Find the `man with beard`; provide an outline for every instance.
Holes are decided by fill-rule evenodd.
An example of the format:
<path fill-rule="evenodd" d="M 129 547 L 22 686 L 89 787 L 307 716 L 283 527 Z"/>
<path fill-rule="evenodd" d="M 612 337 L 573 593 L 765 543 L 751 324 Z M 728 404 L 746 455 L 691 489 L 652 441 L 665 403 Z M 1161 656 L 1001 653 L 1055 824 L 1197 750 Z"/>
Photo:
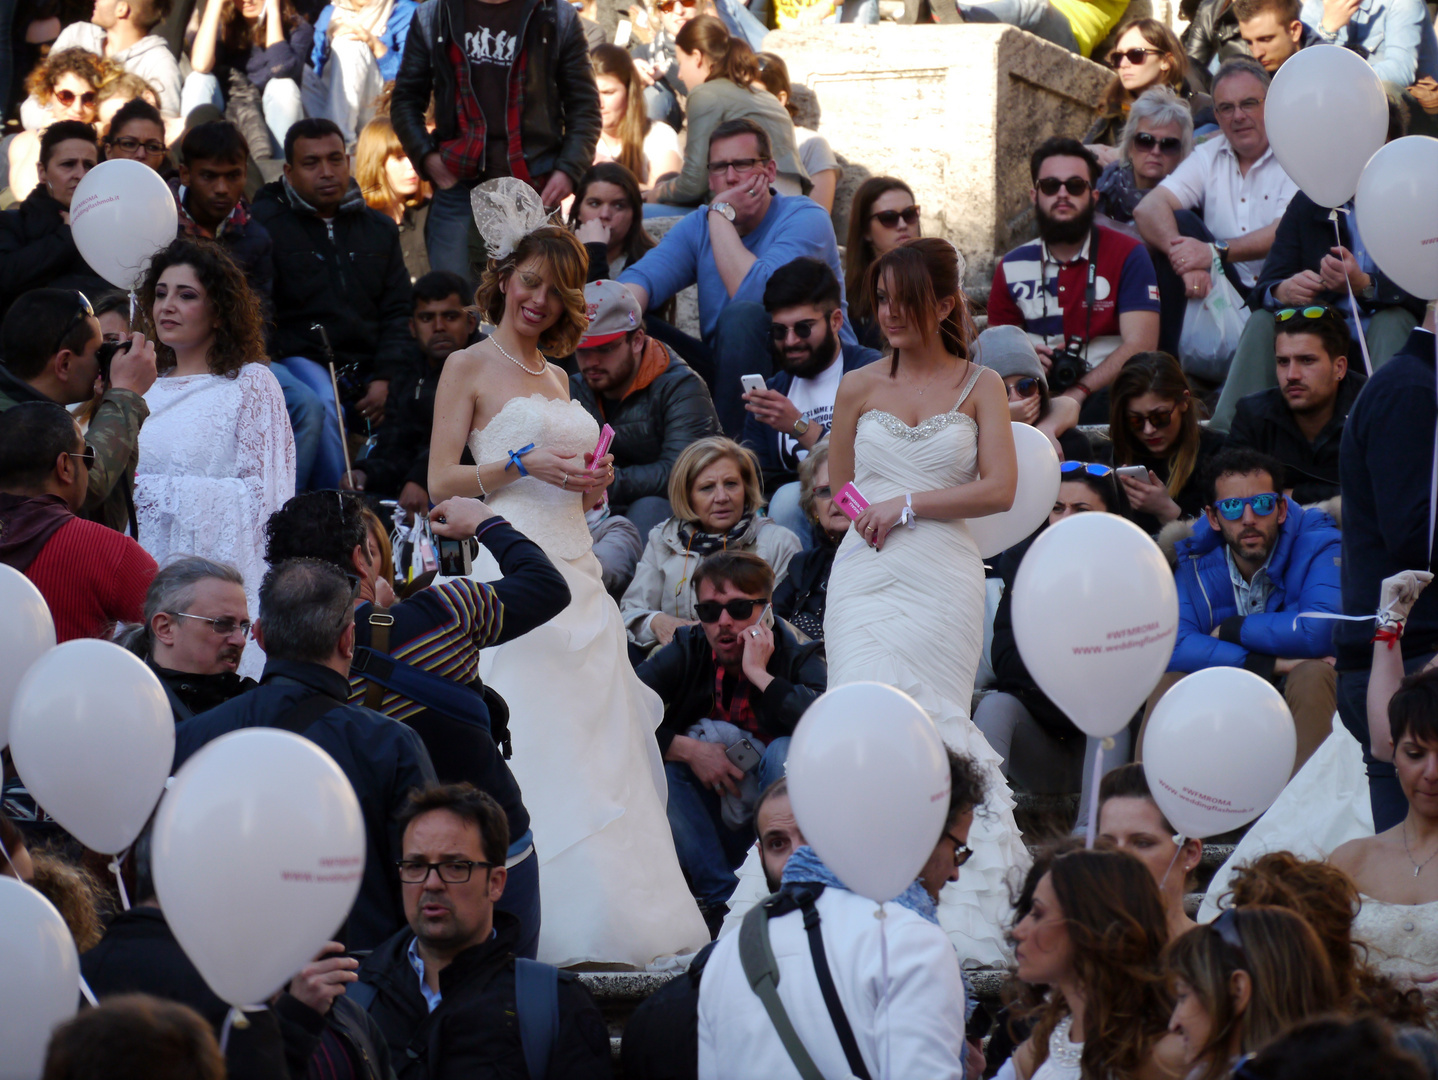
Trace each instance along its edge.
<path fill-rule="evenodd" d="M 470 294 L 465 281 L 455 273 L 434 270 L 418 279 L 413 285 L 413 308 L 408 327 L 422 354 L 423 366 L 406 369 L 396 380 L 389 397 L 389 418 L 377 431 L 374 446 L 356 462 L 343 487 L 397 500 L 410 513 L 428 513 L 430 502 L 427 489 L 429 449 L 436 387 L 447 356 L 477 340 L 477 315 L 466 308 L 464 297 Z"/>
<path fill-rule="evenodd" d="M 770 516 L 800 537 L 806 548 L 812 545 L 813 528 L 800 506 L 799 464 L 829 431 L 837 389 L 844 373 L 873 361 L 879 354 L 871 350 L 843 348 L 840 337 L 844 314 L 840 284 L 832 269 L 821 259 L 803 256 L 777 268 L 766 285 L 762 302 L 772 321 L 773 362 L 779 373 L 768 380 L 765 389 L 744 394 L 746 416 L 742 441 L 758 454 Z"/>
<path fill-rule="evenodd" d="M 1185 674 L 1217 666 L 1243 667 L 1273 682 L 1283 692 L 1297 729 L 1296 772 L 1329 734 L 1336 705 L 1336 676 L 1333 664 L 1332 620 L 1294 616 L 1341 612 L 1340 533 L 1332 518 L 1318 508 L 1303 508 L 1282 494 L 1283 468 L 1277 461 L 1249 449 L 1230 449 L 1212 458 L 1205 475 L 1208 501 L 1205 519 L 1195 521 L 1191 535 L 1176 545 L 1179 624 L 1169 670 L 1150 699 L 1148 714 L 1161 696 Z"/>
<path fill-rule="evenodd" d="M 1107 423 L 1109 410 L 1107 389 L 1130 356 L 1159 347 L 1159 290 L 1152 260 L 1141 241 L 1094 223 L 1095 183 L 1101 169 L 1093 153 L 1075 139 L 1054 137 L 1043 141 L 1031 156 L 1032 198 L 1040 237 L 1007 253 L 995 271 L 988 306 L 989 326 L 1016 325 L 1025 328 L 1041 358 L 1051 391 L 1074 398 L 1082 404 L 1081 422 Z"/>
<path fill-rule="evenodd" d="M 597 280 L 584 286 L 589 327 L 575 350 L 579 372 L 570 376 L 571 399 L 584 407 L 601 426 L 607 423 L 613 428 L 614 477 L 608 490 L 611 512 L 629 518 L 642 537 L 673 514 L 667 496 L 670 471 L 682 451 L 695 440 L 720 433 L 719 420 L 707 387 L 702 378 L 663 343 L 645 334 L 642 311 L 630 290 L 613 280 Z"/>

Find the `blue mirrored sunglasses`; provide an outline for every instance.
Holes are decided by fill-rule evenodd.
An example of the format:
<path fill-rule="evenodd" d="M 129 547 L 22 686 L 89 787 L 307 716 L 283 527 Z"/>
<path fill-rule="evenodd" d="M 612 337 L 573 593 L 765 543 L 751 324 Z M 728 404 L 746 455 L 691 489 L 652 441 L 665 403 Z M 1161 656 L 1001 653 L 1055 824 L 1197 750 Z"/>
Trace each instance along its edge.
<path fill-rule="evenodd" d="M 1276 493 L 1263 493 L 1247 497 L 1220 499 L 1215 504 L 1215 508 L 1222 518 L 1228 521 L 1237 521 L 1243 516 L 1245 507 L 1251 505 L 1256 515 L 1266 517 L 1275 511 L 1279 497 Z"/>
<path fill-rule="evenodd" d="M 1110 476 L 1113 470 L 1108 466 L 1100 464 L 1077 461 L 1066 461 L 1061 464 L 1061 474 L 1071 474 L 1081 470 L 1097 478 L 1106 478 Z"/>

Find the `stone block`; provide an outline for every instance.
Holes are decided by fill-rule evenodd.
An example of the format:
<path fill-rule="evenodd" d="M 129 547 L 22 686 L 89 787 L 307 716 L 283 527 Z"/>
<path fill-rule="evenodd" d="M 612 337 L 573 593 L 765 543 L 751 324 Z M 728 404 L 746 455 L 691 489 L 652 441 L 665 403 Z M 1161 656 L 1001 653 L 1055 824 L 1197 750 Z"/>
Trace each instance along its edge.
<path fill-rule="evenodd" d="M 881 26 L 838 25 L 770 33 L 764 47 L 785 57 L 792 80 L 811 89 L 822 107 L 819 128 L 846 166 L 835 202 L 835 228 L 843 239 L 853 190 L 868 176 L 895 175 L 909 182 L 922 209 L 925 234 L 948 237 L 968 259 L 967 287 L 974 296 L 984 297 L 998 255 L 1034 235 L 1027 159 L 1038 142 L 1052 134 L 1082 137 L 1113 74 L 1103 67 L 1017 29 L 1003 25 Z"/>

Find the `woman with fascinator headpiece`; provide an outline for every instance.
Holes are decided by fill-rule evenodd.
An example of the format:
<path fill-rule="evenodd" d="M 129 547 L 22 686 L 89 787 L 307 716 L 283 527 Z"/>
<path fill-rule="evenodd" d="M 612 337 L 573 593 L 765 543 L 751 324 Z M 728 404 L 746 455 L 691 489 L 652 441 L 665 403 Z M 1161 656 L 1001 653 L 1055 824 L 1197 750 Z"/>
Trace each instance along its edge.
<path fill-rule="evenodd" d="M 567 229 L 550 225 L 532 189 L 509 177 L 474 190 L 476 220 L 491 256 L 475 300 L 496 331 L 483 342 L 449 356 L 437 391 L 428 480 L 432 498 L 480 497 L 543 548 L 568 581 L 572 603 L 552 621 L 483 655 L 481 677 L 509 703 L 514 773 L 531 814 L 543 909 L 538 958 L 562 966 L 585 962 L 644 966 L 657 956 L 695 950 L 710 938 L 680 869 L 666 812 L 666 784 L 654 732 L 662 717 L 662 702 L 633 674 L 619 609 L 603 587 L 584 515 L 603 501 L 613 474 L 612 455 L 593 456 L 600 430 L 590 414 L 569 399 L 567 375 L 544 356 L 571 354 L 587 325 L 583 287 L 588 263 L 584 248 Z M 481 580 L 500 576 L 482 549 L 472 571 Z M 459 463 L 467 445 L 477 465 Z"/>

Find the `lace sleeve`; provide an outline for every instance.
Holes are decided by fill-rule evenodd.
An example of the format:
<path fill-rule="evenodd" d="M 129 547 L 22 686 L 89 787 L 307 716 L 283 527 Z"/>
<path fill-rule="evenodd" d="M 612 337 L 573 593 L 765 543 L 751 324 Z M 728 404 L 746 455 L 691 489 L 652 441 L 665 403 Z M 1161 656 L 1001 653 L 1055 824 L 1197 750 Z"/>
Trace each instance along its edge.
<path fill-rule="evenodd" d="M 258 362 L 245 365 L 238 377 L 244 392 L 236 423 L 236 476 L 244 482 L 250 501 L 248 520 L 252 529 L 251 544 L 253 552 L 263 553 L 265 546 L 265 528 L 270 516 L 295 495 L 296 457 L 294 440 L 281 386 L 266 366 Z"/>

